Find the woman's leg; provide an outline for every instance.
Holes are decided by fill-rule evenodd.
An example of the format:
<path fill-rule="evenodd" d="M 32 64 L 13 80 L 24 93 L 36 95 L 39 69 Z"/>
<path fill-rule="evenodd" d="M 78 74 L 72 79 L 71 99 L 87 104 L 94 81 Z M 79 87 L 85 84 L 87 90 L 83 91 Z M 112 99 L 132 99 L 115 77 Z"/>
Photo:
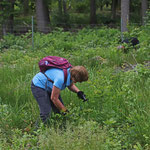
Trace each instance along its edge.
<path fill-rule="evenodd" d="M 35 98 L 38 104 L 40 111 L 40 115 L 41 119 L 45 124 L 47 121 L 48 117 L 49 117 L 52 110 L 52 107 L 50 102 L 50 98 L 48 92 L 47 93 L 44 89 L 34 86 L 33 82 L 31 85 L 31 90 L 33 94 L 33 95 Z"/>
<path fill-rule="evenodd" d="M 39 106 L 40 111 L 40 115 L 41 119 L 44 123 L 46 123 L 48 118 L 49 118 L 50 115 L 52 110 L 55 112 L 53 113 L 60 113 L 60 112 L 57 108 L 53 103 L 50 98 L 51 97 L 51 93 L 49 93 L 43 89 L 38 87 L 36 87 L 32 82 L 31 87 L 31 88 L 33 95 L 35 98 Z M 63 103 L 61 96 L 59 96 L 59 100 Z"/>

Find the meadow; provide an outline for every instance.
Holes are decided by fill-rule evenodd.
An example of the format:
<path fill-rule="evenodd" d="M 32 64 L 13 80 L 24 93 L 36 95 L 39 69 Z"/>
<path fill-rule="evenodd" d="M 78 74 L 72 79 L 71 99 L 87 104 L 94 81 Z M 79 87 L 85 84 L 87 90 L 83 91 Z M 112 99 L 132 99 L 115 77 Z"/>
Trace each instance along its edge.
<path fill-rule="evenodd" d="M 146 150 L 150 149 L 150 69 L 148 63 L 150 60 L 150 26 L 144 26 L 142 27 L 130 27 L 128 33 L 125 33 L 124 37 L 138 37 L 140 43 L 135 50 L 132 46 L 125 44 L 128 48 L 128 52 L 124 54 L 123 50 L 118 50 L 117 47 L 121 38 L 121 32 L 117 29 L 112 29 L 104 27 L 100 29 L 96 28 L 93 29 L 85 28 L 76 32 L 65 32 L 59 28 L 48 34 L 34 33 L 34 48 L 32 45 L 31 32 L 20 36 L 8 35 L 0 40 L 0 150 L 61 150 L 120 150 L 126 150 L 131 149 L 140 150 L 144 149 Z M 37 131 L 34 131 L 34 125 L 39 115 L 38 105 L 32 95 L 30 87 L 31 81 L 34 75 L 39 72 L 38 61 L 42 58 L 49 55 L 59 56 L 67 58 L 72 65 L 82 65 L 86 67 L 89 73 L 89 80 L 84 83 L 78 83 L 77 86 L 85 92 L 88 102 L 82 102 L 82 100 L 78 99 L 76 94 L 71 92 L 66 89 L 61 92 L 63 100 L 70 112 L 67 116 L 56 115 L 52 114 L 49 125 L 45 126 L 41 123 Z"/>

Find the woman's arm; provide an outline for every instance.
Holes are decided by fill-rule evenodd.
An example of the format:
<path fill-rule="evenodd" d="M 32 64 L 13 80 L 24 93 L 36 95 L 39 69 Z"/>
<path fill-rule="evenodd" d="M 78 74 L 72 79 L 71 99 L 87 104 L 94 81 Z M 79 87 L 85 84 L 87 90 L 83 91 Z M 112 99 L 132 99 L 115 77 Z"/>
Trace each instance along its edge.
<path fill-rule="evenodd" d="M 75 84 L 72 83 L 68 88 L 69 90 L 76 93 L 80 91 L 75 85 Z"/>
<path fill-rule="evenodd" d="M 51 99 L 55 106 L 61 111 L 65 112 L 67 110 L 65 106 L 63 105 L 59 99 L 60 91 L 60 89 L 55 86 L 53 86 L 52 90 Z"/>

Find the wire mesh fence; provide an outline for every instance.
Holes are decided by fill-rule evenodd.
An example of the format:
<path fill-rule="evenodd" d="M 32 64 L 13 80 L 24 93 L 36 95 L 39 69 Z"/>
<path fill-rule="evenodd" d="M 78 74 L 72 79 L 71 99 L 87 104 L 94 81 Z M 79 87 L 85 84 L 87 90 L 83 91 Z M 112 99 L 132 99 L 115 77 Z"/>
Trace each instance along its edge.
<path fill-rule="evenodd" d="M 15 20 L 12 25 L 11 20 L 6 20 L 8 21 L 4 23 L 0 23 L 0 38 L 1 38 L 5 35 L 9 34 L 20 35 L 24 34 L 28 32 L 37 32 L 48 33 L 58 28 L 62 28 L 65 31 L 76 32 L 81 29 L 86 28 L 100 28 L 104 26 L 106 26 L 110 28 L 116 28 L 120 29 L 120 25 L 121 24 L 112 22 L 97 24 L 87 24 L 69 23 L 64 23 L 52 24 L 48 24 L 48 22 L 36 20 L 32 17 L 30 21 L 30 22 L 21 21 L 17 21 Z M 141 24 L 139 23 L 132 23 L 136 26 L 138 26 Z M 37 24 L 38 21 L 38 26 Z"/>

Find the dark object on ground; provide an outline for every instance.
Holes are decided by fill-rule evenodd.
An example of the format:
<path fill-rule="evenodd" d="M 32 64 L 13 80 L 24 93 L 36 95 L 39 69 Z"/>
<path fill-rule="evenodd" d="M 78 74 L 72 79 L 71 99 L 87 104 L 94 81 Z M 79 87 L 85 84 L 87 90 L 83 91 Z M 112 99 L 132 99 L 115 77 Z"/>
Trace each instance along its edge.
<path fill-rule="evenodd" d="M 139 40 L 135 37 L 131 37 L 133 38 L 127 38 L 125 39 L 120 43 L 124 44 L 124 43 L 128 44 L 129 47 L 133 47 L 136 51 L 136 45 L 140 44 L 139 43 Z M 130 50 L 127 48 L 123 45 L 120 45 L 116 48 L 118 49 L 122 49 L 124 53 L 126 53 Z"/>
<path fill-rule="evenodd" d="M 133 47 L 138 44 L 139 44 L 139 40 L 137 38 L 133 37 L 133 38 L 123 40 L 122 43 L 126 43 L 132 45 Z"/>

